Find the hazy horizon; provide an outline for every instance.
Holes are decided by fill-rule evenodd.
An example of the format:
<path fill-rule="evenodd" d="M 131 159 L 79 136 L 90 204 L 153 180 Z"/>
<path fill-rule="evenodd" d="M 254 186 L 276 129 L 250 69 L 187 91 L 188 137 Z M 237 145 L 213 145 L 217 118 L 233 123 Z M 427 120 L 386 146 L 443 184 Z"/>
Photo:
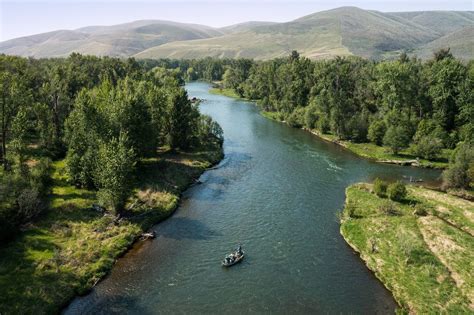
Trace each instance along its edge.
<path fill-rule="evenodd" d="M 400 1 L 379 1 L 365 0 L 353 1 L 327 0 L 315 2 L 300 0 L 295 2 L 262 0 L 258 1 L 243 1 L 215 0 L 151 1 L 134 2 L 117 0 L 70 2 L 66 3 L 56 0 L 46 2 L 38 0 L 28 1 L 1 1 L 0 6 L 1 25 L 0 36 L 0 41 L 62 29 L 70 30 L 93 25 L 110 25 L 148 19 L 165 20 L 186 23 L 201 24 L 216 27 L 222 27 L 248 21 L 261 21 L 284 22 L 317 12 L 344 6 L 355 6 L 360 8 L 388 12 L 438 10 L 469 11 L 473 9 L 471 1 L 457 0 L 448 2 L 423 0 L 413 1 L 406 0 Z"/>

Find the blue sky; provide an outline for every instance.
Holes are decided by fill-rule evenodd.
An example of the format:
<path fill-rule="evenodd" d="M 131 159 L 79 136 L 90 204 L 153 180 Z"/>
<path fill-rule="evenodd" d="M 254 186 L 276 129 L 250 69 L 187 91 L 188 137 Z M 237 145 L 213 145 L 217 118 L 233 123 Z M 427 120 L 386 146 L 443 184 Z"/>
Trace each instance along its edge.
<path fill-rule="evenodd" d="M 301 0 L 292 1 L 288 0 L 259 0 L 253 1 L 243 0 L 143 0 L 139 1 L 121 0 L 82 1 L 72 0 L 67 1 L 51 0 L 47 1 L 41 0 L 0 0 L 0 41 L 23 36 L 61 29 L 72 29 L 92 25 L 106 25 L 117 24 L 142 19 L 158 19 L 201 24 L 218 27 L 252 20 L 284 22 L 315 12 L 347 5 L 388 12 L 393 11 L 448 10 L 473 10 L 473 0 L 402 0 L 398 1 L 370 0 L 347 1 L 337 0 L 322 0 L 317 1 Z"/>

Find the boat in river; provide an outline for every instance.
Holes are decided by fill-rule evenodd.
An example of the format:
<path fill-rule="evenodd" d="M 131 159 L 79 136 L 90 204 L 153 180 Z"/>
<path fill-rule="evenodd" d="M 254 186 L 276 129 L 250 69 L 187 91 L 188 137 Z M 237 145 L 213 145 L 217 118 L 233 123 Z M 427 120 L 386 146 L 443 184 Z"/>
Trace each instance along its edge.
<path fill-rule="evenodd" d="M 239 245 L 236 251 L 231 253 L 225 257 L 223 261 L 222 262 L 222 266 L 227 267 L 233 266 L 234 265 L 242 261 L 244 257 L 244 253 L 242 250 L 241 246 Z"/>

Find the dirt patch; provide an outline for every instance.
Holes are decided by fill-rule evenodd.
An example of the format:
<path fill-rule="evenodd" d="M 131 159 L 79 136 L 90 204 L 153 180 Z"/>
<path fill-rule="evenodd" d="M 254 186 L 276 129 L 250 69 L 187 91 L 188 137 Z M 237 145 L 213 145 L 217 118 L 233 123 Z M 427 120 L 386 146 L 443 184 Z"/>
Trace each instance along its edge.
<path fill-rule="evenodd" d="M 457 254 L 455 252 L 463 252 L 467 249 L 459 245 L 441 229 L 442 225 L 445 224 L 441 219 L 433 216 L 426 216 L 418 219 L 419 228 L 425 242 L 431 251 L 448 270 L 457 287 L 466 295 L 469 300 L 471 308 L 474 308 L 474 290 L 467 285 L 466 285 L 466 279 L 456 271 L 454 266 L 450 262 L 448 256 Z"/>
<path fill-rule="evenodd" d="M 467 200 L 462 199 L 451 196 L 445 193 L 438 192 L 433 190 L 428 190 L 424 189 L 426 190 L 418 190 L 417 189 L 416 194 L 429 199 L 434 200 L 458 207 L 463 209 L 467 211 L 474 212 L 474 203 Z"/>

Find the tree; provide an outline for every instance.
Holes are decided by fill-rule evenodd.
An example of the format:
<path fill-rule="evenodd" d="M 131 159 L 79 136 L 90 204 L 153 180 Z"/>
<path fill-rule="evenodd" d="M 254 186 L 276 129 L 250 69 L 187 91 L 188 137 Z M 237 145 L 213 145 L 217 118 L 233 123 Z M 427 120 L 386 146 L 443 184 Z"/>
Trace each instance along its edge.
<path fill-rule="evenodd" d="M 441 151 L 443 147 L 442 141 L 436 137 L 424 136 L 420 138 L 411 146 L 411 151 L 414 155 L 422 157 L 426 159 L 432 159 L 436 158 Z"/>
<path fill-rule="evenodd" d="M 466 67 L 459 61 L 453 58 L 447 57 L 433 63 L 429 70 L 429 88 L 428 92 L 432 101 L 434 114 L 433 118 L 448 132 L 452 131 L 456 126 L 456 118 L 459 112 L 460 92 L 461 88 L 466 80 Z"/>
<path fill-rule="evenodd" d="M 135 155 L 133 149 L 129 148 L 127 136 L 122 132 L 118 138 L 114 138 L 107 142 L 100 142 L 97 157 L 97 167 L 94 178 L 98 191 L 98 197 L 101 203 L 108 209 L 118 214 L 122 211 L 129 196 L 131 191 L 132 177 L 134 173 L 135 161 Z"/>
<path fill-rule="evenodd" d="M 389 146 L 394 154 L 398 154 L 400 150 L 407 147 L 409 143 L 410 139 L 408 133 L 407 128 L 402 126 L 390 126 L 384 136 L 383 141 L 384 145 Z"/>
<path fill-rule="evenodd" d="M 464 142 L 459 145 L 453 153 L 452 157 L 451 157 L 448 169 L 443 172 L 443 186 L 446 188 L 457 188 L 468 189 L 471 187 L 474 180 L 474 148 L 473 144 L 468 142 Z"/>
<path fill-rule="evenodd" d="M 187 93 L 184 89 L 179 89 L 174 91 L 171 97 L 168 112 L 168 130 L 169 144 L 172 149 L 187 149 L 190 145 L 192 136 L 195 131 L 195 126 L 197 121 L 198 113 L 189 100 Z"/>
<path fill-rule="evenodd" d="M 368 132 L 368 139 L 372 142 L 378 145 L 382 145 L 386 130 L 386 125 L 384 121 L 380 119 L 375 119 L 369 127 Z"/>
<path fill-rule="evenodd" d="M 19 110 L 20 106 L 25 106 L 28 102 L 29 94 L 24 81 L 24 69 L 25 65 L 24 60 L 17 57 L 4 56 L 0 56 L 0 140 L 1 144 L 0 149 L 0 160 L 3 164 L 4 169 L 8 169 L 7 145 L 10 135 L 10 128 L 14 118 Z"/>

